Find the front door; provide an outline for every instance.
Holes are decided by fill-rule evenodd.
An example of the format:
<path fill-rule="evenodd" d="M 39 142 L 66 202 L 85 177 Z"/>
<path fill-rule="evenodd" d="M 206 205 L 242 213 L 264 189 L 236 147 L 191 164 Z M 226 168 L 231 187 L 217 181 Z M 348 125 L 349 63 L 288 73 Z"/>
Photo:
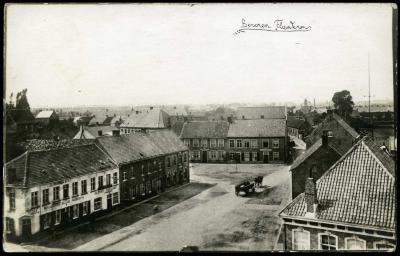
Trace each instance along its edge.
<path fill-rule="evenodd" d="M 236 162 L 236 163 L 240 163 L 241 161 L 241 153 L 240 152 L 236 152 L 236 158 L 235 156 L 236 160 L 235 158 Z"/>
<path fill-rule="evenodd" d="M 205 151 L 202 151 L 203 157 L 203 162 L 206 163 L 207 163 L 207 153 L 209 152 Z"/>
<path fill-rule="evenodd" d="M 264 152 L 263 155 L 263 161 L 264 163 L 268 163 L 269 161 L 269 153 L 268 152 Z"/>
<path fill-rule="evenodd" d="M 23 219 L 22 222 L 22 235 L 23 239 L 25 239 L 29 240 L 31 236 L 31 219 Z"/>
<path fill-rule="evenodd" d="M 112 194 L 108 194 L 107 197 L 107 210 L 111 210 L 112 206 Z"/>

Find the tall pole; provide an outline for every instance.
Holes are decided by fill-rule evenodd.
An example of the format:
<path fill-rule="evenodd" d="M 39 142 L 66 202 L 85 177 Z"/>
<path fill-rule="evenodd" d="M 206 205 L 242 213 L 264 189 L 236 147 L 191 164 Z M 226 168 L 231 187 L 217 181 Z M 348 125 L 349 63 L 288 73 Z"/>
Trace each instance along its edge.
<path fill-rule="evenodd" d="M 370 104 L 370 100 L 371 96 L 370 91 L 370 66 L 369 51 L 368 53 L 368 85 L 369 89 L 368 98 L 369 116 L 369 120 L 371 132 L 372 138 L 373 140 L 374 138 L 373 126 L 372 122 Z"/>

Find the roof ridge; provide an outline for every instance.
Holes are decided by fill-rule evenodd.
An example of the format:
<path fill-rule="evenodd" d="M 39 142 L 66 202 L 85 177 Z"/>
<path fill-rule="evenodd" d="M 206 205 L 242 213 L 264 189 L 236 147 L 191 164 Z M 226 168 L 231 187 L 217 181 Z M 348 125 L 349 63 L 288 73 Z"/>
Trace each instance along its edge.
<path fill-rule="evenodd" d="M 54 151 L 66 149 L 70 149 L 79 147 L 90 146 L 96 143 L 93 142 L 91 142 L 87 144 L 82 144 L 76 145 L 66 146 L 51 148 L 50 149 L 34 150 L 31 151 L 27 150 L 31 153 L 30 154 L 34 153 L 38 153 Z M 94 142 L 94 139 L 84 139 L 87 140 L 93 140 Z"/>
<path fill-rule="evenodd" d="M 389 174 L 389 175 L 393 180 L 394 178 L 394 176 L 382 162 L 372 151 L 369 147 L 365 142 L 365 139 L 363 139 L 362 142 L 363 142 L 362 144 L 363 146 L 368 152 L 378 163 L 387 174 Z"/>
<path fill-rule="evenodd" d="M 360 140 L 355 144 L 344 154 L 321 176 L 316 182 L 317 183 L 318 183 L 326 176 L 337 166 L 346 158 L 350 155 L 350 153 L 356 149 L 362 143 L 363 139 L 361 140 Z"/>

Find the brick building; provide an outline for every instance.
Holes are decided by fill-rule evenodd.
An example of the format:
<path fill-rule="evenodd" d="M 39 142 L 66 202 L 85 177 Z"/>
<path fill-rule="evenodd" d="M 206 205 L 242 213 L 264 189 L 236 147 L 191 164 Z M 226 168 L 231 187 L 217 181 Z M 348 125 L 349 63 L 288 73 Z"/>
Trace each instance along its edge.
<path fill-rule="evenodd" d="M 159 130 L 146 133 L 127 134 L 123 135 L 108 137 L 101 137 L 97 138 L 97 144 L 119 165 L 120 179 L 121 200 L 126 203 L 131 203 L 161 192 L 170 187 L 183 184 L 189 182 L 189 168 L 188 149 L 171 130 Z"/>
<path fill-rule="evenodd" d="M 229 123 L 224 121 L 194 121 L 190 122 L 184 123 L 181 131 L 180 138 L 184 143 L 190 150 L 190 160 L 193 162 L 201 162 L 205 163 L 212 162 L 226 162 L 226 139 L 228 132 L 229 127 Z"/>
<path fill-rule="evenodd" d="M 119 177 L 117 165 L 95 144 L 86 145 L 40 151 L 29 151 L 5 164 L 5 191 L 3 212 L 5 219 L 5 231 L 7 239 L 28 240 L 42 232 L 50 232 L 89 219 L 105 210 L 109 210 L 119 203 Z"/>
<path fill-rule="evenodd" d="M 286 126 L 286 119 L 253 119 L 251 120 L 235 120 L 230 124 L 227 137 L 227 143 L 226 143 L 228 162 L 239 162 L 244 163 L 248 162 L 271 163 L 282 163 L 286 162 L 288 155 L 288 138 Z"/>
<path fill-rule="evenodd" d="M 279 215 L 283 220 L 278 241 L 282 242 L 284 250 L 393 250 L 396 245 L 395 230 L 396 226 L 395 219 L 396 210 L 395 187 L 395 162 L 378 146 L 368 138 L 364 138 L 355 144 L 346 154 L 326 171 L 316 183 L 312 175 L 313 171 L 310 171 L 309 176 L 305 182 L 305 192 L 300 194 L 281 211 Z"/>

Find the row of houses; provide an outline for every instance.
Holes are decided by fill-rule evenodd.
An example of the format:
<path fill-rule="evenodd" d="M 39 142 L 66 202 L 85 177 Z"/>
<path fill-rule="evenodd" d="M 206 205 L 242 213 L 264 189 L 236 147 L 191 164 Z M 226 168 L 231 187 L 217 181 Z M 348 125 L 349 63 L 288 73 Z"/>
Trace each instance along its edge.
<path fill-rule="evenodd" d="M 307 150 L 295 160 L 290 169 L 291 202 L 279 213 L 282 223 L 277 243 L 277 248 L 288 250 L 390 250 L 396 247 L 395 226 L 396 191 L 395 184 L 395 160 L 384 147 L 380 146 L 368 136 L 362 137 L 335 113 L 328 111 L 327 117 L 305 140 L 307 144 Z"/>
<path fill-rule="evenodd" d="M 4 210 L 6 237 L 11 240 L 28 240 L 44 232 L 50 232 L 94 218 L 116 207 L 123 207 L 132 203 L 161 192 L 168 188 L 189 182 L 189 168 L 188 149 L 173 132 L 165 130 L 142 134 L 118 135 L 98 138 L 90 141 L 82 140 L 82 145 L 72 142 L 70 147 L 52 148 L 30 150 L 5 164 L 5 193 Z"/>

